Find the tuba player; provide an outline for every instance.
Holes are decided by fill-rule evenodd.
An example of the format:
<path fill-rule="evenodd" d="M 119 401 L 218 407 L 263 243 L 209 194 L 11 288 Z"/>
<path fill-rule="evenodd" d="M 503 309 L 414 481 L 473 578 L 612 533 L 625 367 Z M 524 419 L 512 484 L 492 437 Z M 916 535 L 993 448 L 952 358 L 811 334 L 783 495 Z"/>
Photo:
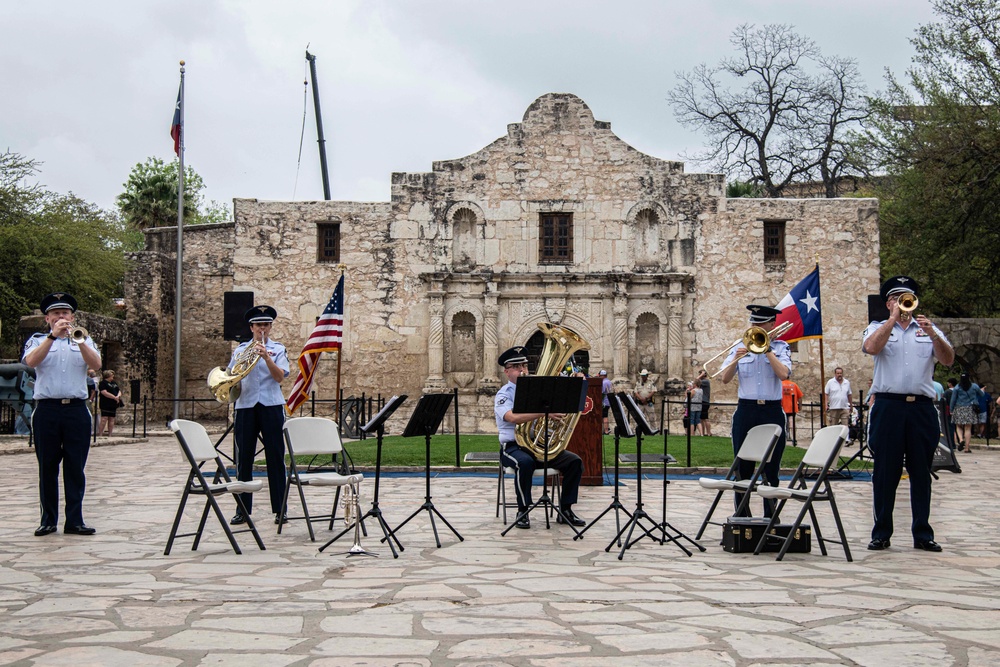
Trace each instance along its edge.
<path fill-rule="evenodd" d="M 528 360 L 522 346 L 509 348 L 497 359 L 508 381 L 495 396 L 495 416 L 499 434 L 502 466 L 513 468 L 515 472 L 518 513 L 515 526 L 522 529 L 531 528 L 527 509 L 532 505 L 531 488 L 534 470 L 542 465 L 532 453 L 516 444 L 516 425 L 544 417 L 544 414 L 514 413 L 513 408 L 517 379 L 528 372 Z M 560 499 L 560 510 L 570 524 L 574 526 L 583 526 L 587 523 L 572 511 L 571 506 L 577 502 L 580 483 L 582 479 L 583 467 L 581 458 L 574 453 L 564 450 L 547 463 L 549 467 L 560 471 L 563 481 Z M 564 523 L 563 517 L 557 514 L 557 522 Z M 549 414 L 550 418 L 559 416 Z"/>
<path fill-rule="evenodd" d="M 235 405 L 235 425 L 237 479 L 244 481 L 250 481 L 258 434 L 263 442 L 266 462 L 271 509 L 275 516 L 275 523 L 287 521 L 283 505 L 286 481 L 284 459 L 285 452 L 282 431 L 286 403 L 279 384 L 290 372 L 285 346 L 270 339 L 272 325 L 277 316 L 276 310 L 270 306 L 258 305 L 248 310 L 243 317 L 250 326 L 253 339 L 239 345 L 234 352 L 228 370 L 232 369 L 238 358 L 248 347 L 254 347 L 261 358 L 240 384 L 240 392 Z M 252 494 L 247 493 L 240 496 L 248 512 L 252 511 Z M 245 523 L 246 518 L 239 510 L 229 522 L 234 525 Z"/>

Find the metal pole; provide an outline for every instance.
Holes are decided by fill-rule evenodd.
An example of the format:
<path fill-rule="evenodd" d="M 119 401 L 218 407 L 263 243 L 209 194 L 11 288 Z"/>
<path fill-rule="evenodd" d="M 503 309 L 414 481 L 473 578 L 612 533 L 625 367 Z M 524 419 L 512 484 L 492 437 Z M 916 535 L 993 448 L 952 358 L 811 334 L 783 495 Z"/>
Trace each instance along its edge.
<path fill-rule="evenodd" d="M 184 93 L 185 65 L 184 61 L 180 61 L 180 120 L 178 161 L 178 197 L 176 266 L 175 289 L 175 330 L 174 365 L 173 420 L 178 418 L 179 409 L 181 374 L 180 366 L 181 360 L 182 289 L 183 241 L 184 187 Z"/>
<path fill-rule="evenodd" d="M 316 69 L 316 56 L 313 55 L 306 51 L 306 57 L 309 62 L 310 71 L 313 87 L 313 95 L 317 129 L 321 169 L 324 193 L 324 199 L 328 201 L 331 200 L 324 131 L 323 129 L 317 78 Z"/>

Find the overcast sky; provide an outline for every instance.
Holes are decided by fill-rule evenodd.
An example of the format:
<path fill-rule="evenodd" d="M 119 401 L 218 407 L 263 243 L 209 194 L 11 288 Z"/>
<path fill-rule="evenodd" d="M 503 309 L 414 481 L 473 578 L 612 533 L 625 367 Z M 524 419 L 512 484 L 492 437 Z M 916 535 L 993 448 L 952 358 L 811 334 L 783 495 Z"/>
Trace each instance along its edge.
<path fill-rule="evenodd" d="M 149 157 L 174 158 L 169 130 L 179 79 L 178 60 L 186 60 L 186 163 L 203 175 L 207 198 L 231 204 L 232 197 L 283 200 L 323 199 L 311 91 L 297 188 L 296 179 L 303 110 L 306 45 L 316 57 L 334 200 L 388 201 L 392 171 L 430 172 L 432 161 L 464 157 L 505 134 L 507 123 L 519 122 L 531 101 L 548 92 L 575 93 L 621 138 L 642 152 L 666 159 L 680 159 L 701 149 L 703 138 L 679 126 L 665 97 L 676 82 L 675 73 L 731 55 L 730 34 L 740 23 L 786 23 L 816 42 L 825 54 L 855 57 L 871 92 L 882 88 L 885 68 L 902 74 L 911 62 L 914 28 L 934 19 L 927 0 L 443 0 L 89 0 L 1 0 L 0 60 L 4 65 L 0 146 L 42 162 L 39 182 L 55 192 L 69 192 L 110 209 L 133 165 Z"/>

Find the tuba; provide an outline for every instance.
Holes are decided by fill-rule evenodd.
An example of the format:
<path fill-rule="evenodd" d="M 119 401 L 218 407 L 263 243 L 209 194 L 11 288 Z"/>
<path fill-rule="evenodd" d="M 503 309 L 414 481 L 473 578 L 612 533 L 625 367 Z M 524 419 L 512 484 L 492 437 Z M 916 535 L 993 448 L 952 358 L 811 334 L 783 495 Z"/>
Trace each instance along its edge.
<path fill-rule="evenodd" d="M 548 433 L 546 438 L 544 417 L 517 425 L 515 429 L 515 438 L 518 445 L 527 450 L 538 460 L 553 459 L 567 447 L 580 416 L 580 413 L 571 413 L 560 419 L 548 418 Z M 590 345 L 580 336 L 569 328 L 544 322 L 537 325 L 544 337 L 543 347 L 535 374 L 539 376 L 553 376 L 558 375 L 577 351 L 590 350 Z M 546 440 L 548 445 L 546 455 Z"/>
<path fill-rule="evenodd" d="M 260 359 L 260 355 L 256 352 L 256 339 L 251 344 L 237 356 L 231 372 L 221 366 L 213 368 L 209 373 L 207 379 L 207 384 L 219 403 L 234 403 L 241 393 L 239 384 L 251 371 Z"/>

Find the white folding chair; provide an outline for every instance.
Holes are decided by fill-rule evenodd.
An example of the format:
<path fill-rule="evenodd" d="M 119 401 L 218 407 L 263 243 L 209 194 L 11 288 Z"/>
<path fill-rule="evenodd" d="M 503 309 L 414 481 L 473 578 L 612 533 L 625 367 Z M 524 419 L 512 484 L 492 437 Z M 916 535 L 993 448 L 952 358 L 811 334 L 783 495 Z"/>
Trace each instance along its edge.
<path fill-rule="evenodd" d="M 290 462 L 288 469 L 284 503 L 286 507 L 290 488 L 294 485 L 298 490 L 304 516 L 289 516 L 288 520 L 305 519 L 311 541 L 316 541 L 312 522 L 330 520 L 328 529 L 332 529 L 342 488 L 350 485 L 356 495 L 363 477 L 362 473 L 344 474 L 346 467 L 342 461 L 338 464 L 335 459 L 342 456 L 343 447 L 338 428 L 335 422 L 329 419 L 313 417 L 290 418 L 284 422 L 283 431 Z M 304 486 L 336 487 L 330 514 L 310 515 L 304 491 Z M 297 456 L 312 456 L 314 461 L 319 458 L 317 463 L 309 463 L 303 468 L 296 460 Z M 282 527 L 279 522 L 278 531 L 280 535 Z"/>
<path fill-rule="evenodd" d="M 749 505 L 751 493 L 760 490 L 764 466 L 770 459 L 782 432 L 782 427 L 774 424 L 766 424 L 754 427 L 748 432 L 731 467 L 723 479 L 699 478 L 700 487 L 717 491 L 715 498 L 699 529 L 695 539 L 700 540 L 708 524 L 722 525 L 722 523 L 709 521 L 724 494 L 730 491 L 744 494 L 736 513 L 739 517 Z M 740 460 L 757 463 L 754 472 L 749 479 L 738 480 Z"/>
<path fill-rule="evenodd" d="M 231 480 L 218 452 L 203 426 L 195 422 L 177 419 L 170 422 L 169 427 L 174 433 L 190 466 L 184 489 L 176 514 L 164 554 L 169 555 L 175 538 L 180 537 L 194 536 L 192 551 L 197 550 L 207 519 L 209 510 L 213 509 L 236 554 L 242 554 L 233 533 L 251 532 L 261 550 L 266 549 L 251 517 L 244 506 L 239 494 L 252 493 L 261 489 L 263 484 L 260 480 L 243 482 Z M 197 530 L 193 533 L 177 534 L 187 500 L 191 494 L 206 496 L 206 501 Z M 232 494 L 239 510 L 247 520 L 247 528 L 233 531 L 226 520 L 215 497 L 224 493 Z M 209 461 L 215 461 L 212 482 L 208 481 L 200 466 Z"/>
<path fill-rule="evenodd" d="M 852 562 L 852 558 L 829 478 L 830 469 L 838 459 L 839 452 L 849 435 L 848 426 L 836 425 L 823 428 L 817 432 L 787 487 L 760 487 L 757 493 L 763 497 L 779 501 L 762 538 L 755 549 L 755 555 L 760 553 L 767 539 L 776 540 L 780 537 L 768 535 L 778 521 L 780 513 L 788 500 L 795 500 L 802 503 L 802 507 L 783 542 L 776 559 L 782 560 L 787 551 L 807 512 L 811 517 L 814 533 L 823 555 L 827 555 L 825 541 L 842 545 L 848 562 Z M 817 501 L 829 502 L 841 541 L 823 539 L 812 504 Z"/>
<path fill-rule="evenodd" d="M 501 509 L 503 513 L 503 523 L 507 524 L 507 507 L 517 508 L 517 502 L 509 502 L 506 498 L 506 486 L 505 481 L 508 476 L 515 478 L 515 468 L 503 466 L 502 450 L 498 466 L 497 499 L 496 516 L 500 517 Z M 560 500 L 559 471 L 553 468 L 536 468 L 533 472 L 533 484 L 539 482 L 550 485 L 550 495 L 557 504 Z M 550 518 L 554 513 L 550 507 L 548 511 Z"/>

